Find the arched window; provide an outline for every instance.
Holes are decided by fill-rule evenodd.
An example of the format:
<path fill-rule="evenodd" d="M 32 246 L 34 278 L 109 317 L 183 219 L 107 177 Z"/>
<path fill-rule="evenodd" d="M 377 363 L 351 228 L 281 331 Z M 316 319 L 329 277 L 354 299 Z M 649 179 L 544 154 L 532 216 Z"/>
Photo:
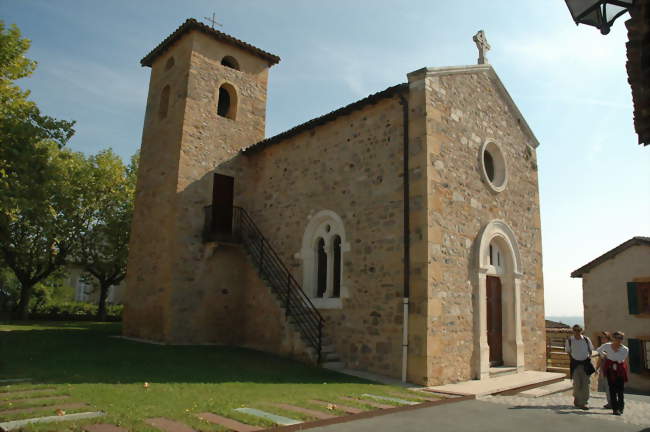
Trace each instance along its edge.
<path fill-rule="evenodd" d="M 339 235 L 335 235 L 332 242 L 333 254 L 333 286 L 332 293 L 331 297 L 336 298 L 340 297 L 341 277 L 341 239 Z"/>
<path fill-rule="evenodd" d="M 226 56 L 222 59 L 221 63 L 222 65 L 236 70 L 240 70 L 239 64 L 235 58 L 231 56 Z"/>
<path fill-rule="evenodd" d="M 219 89 L 218 97 L 217 112 L 218 116 L 229 118 L 234 120 L 236 116 L 237 104 L 237 98 L 235 90 L 233 86 L 229 84 L 223 84 Z"/>
<path fill-rule="evenodd" d="M 174 66 L 175 62 L 174 58 L 172 55 L 167 61 L 165 65 L 165 69 L 166 71 L 170 69 Z"/>
<path fill-rule="evenodd" d="M 323 297 L 326 291 L 327 285 L 327 255 L 325 249 L 325 242 L 323 238 L 319 238 L 316 246 L 317 250 L 316 252 L 317 262 L 317 286 L 316 297 L 321 298 Z"/>
<path fill-rule="evenodd" d="M 328 210 L 322 210 L 311 217 L 305 230 L 301 250 L 295 255 L 297 259 L 302 259 L 303 281 L 303 289 L 310 296 L 311 300 L 316 307 L 326 309 L 342 308 L 342 299 L 348 297 L 348 292 L 343 263 L 345 256 L 350 250 L 350 245 L 346 240 L 346 235 L 342 219 L 335 212 Z"/>
<path fill-rule="evenodd" d="M 159 119 L 163 119 L 167 116 L 169 103 L 170 91 L 170 86 L 166 85 L 161 92 L 159 110 Z"/>

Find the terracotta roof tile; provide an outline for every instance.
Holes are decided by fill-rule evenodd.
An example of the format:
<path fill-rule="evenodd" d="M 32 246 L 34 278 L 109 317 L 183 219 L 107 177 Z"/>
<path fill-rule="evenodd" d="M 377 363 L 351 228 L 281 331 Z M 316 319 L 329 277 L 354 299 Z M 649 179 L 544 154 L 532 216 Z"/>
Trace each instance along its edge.
<path fill-rule="evenodd" d="M 360 109 L 368 105 L 374 104 L 383 99 L 391 97 L 408 89 L 408 84 L 402 83 L 388 88 L 382 91 L 372 94 L 367 97 L 319 117 L 315 118 L 286 131 L 272 137 L 267 138 L 252 145 L 241 151 L 244 153 L 251 153 L 262 149 L 270 145 L 297 135 L 302 132 L 309 130 L 315 127 L 332 121 L 339 117 Z"/>
<path fill-rule="evenodd" d="M 650 246 L 650 237 L 636 236 L 629 240 L 612 249 L 571 273 L 571 278 L 579 278 L 589 271 L 603 262 L 612 258 L 628 248 L 637 245 L 643 245 Z"/>
<path fill-rule="evenodd" d="M 229 35 L 216 30 L 211 27 L 199 22 L 192 18 L 185 21 L 179 28 L 166 38 L 140 61 L 141 65 L 150 67 L 155 59 L 166 51 L 169 47 L 186 33 L 192 30 L 196 30 L 204 33 L 218 40 L 224 41 L 247 51 L 264 59 L 269 63 L 269 66 L 279 63 L 280 59 L 278 56 L 271 54 L 245 42 L 235 38 Z"/>

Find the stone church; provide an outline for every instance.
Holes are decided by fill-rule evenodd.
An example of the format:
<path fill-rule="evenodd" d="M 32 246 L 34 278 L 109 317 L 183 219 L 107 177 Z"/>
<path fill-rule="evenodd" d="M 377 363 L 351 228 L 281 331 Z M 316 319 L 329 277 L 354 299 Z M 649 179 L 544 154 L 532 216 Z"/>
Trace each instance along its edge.
<path fill-rule="evenodd" d="M 151 70 L 130 247 L 123 335 L 172 344 L 218 344 L 244 346 L 310 362 L 328 363 L 429 385 L 485 378 L 504 367 L 513 372 L 545 369 L 544 303 L 537 158 L 538 141 L 492 67 L 481 56 L 477 65 L 421 69 L 408 73 L 403 82 L 269 138 L 264 138 L 268 72 L 280 58 L 190 18 L 140 61 Z M 474 37 L 483 52 L 485 40 Z"/>

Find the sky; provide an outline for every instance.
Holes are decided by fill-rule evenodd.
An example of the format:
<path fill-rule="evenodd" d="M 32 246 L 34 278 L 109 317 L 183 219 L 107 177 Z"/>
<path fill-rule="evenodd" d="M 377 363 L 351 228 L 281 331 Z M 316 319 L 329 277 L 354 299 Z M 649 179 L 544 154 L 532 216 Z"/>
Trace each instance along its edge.
<path fill-rule="evenodd" d="M 543 249 L 546 316 L 582 315 L 581 279 L 571 279 L 569 273 L 633 236 L 650 236 L 650 147 L 639 147 L 633 125 L 633 110 L 625 66 L 626 16 L 620 18 L 606 37 L 592 27 L 575 26 L 563 0 L 466 0 L 444 1 L 331 0 L 326 2 L 311 0 L 155 0 L 0 0 L 0 19 L 17 25 L 32 44 L 27 56 L 39 62 L 34 75 L 19 82 L 45 114 L 76 122 L 76 132 L 68 147 L 91 155 L 109 146 L 126 160 L 140 147 L 150 68 L 141 67 L 138 61 L 189 17 L 201 19 L 214 13 L 223 31 L 283 58 L 270 72 L 266 132 L 268 137 L 395 84 L 406 82 L 406 73 L 422 68 L 476 64 L 477 51 L 471 37 L 482 28 L 492 48 L 486 55 L 540 142 L 538 153 Z"/>

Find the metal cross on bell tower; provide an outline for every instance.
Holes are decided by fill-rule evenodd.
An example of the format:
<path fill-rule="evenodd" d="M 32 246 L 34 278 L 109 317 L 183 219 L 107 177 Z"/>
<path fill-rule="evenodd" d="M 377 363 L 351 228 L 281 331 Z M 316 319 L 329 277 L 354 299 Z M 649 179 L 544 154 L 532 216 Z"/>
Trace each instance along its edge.
<path fill-rule="evenodd" d="M 215 25 L 217 25 L 221 27 L 223 26 L 222 24 L 216 21 L 216 15 L 217 14 L 213 13 L 211 18 L 209 17 L 204 17 L 204 19 L 210 23 L 212 28 L 214 29 L 215 27 Z"/>
<path fill-rule="evenodd" d="M 486 59 L 485 53 L 491 49 L 490 45 L 487 41 L 484 31 L 480 29 L 473 37 L 473 41 L 475 42 L 479 52 L 478 64 L 488 64 L 487 57 Z"/>

